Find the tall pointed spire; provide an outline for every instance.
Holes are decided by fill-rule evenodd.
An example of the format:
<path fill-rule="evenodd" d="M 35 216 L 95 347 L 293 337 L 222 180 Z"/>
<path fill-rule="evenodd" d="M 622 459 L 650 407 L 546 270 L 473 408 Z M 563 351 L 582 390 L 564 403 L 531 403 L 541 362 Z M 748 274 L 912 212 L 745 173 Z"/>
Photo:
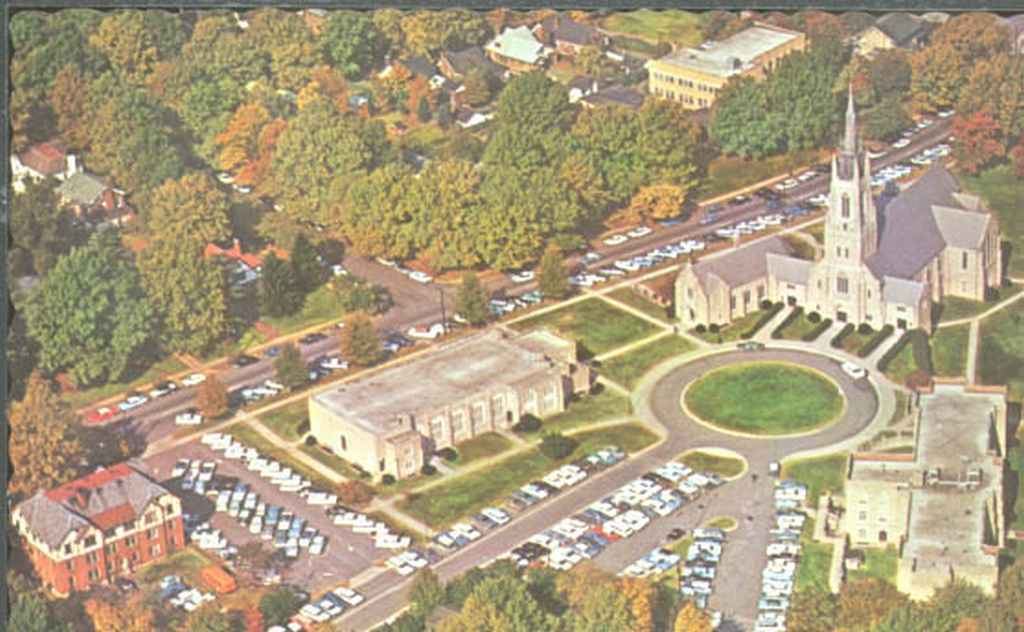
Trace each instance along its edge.
<path fill-rule="evenodd" d="M 849 86 L 848 95 L 848 105 L 846 113 L 844 138 L 841 149 L 843 152 L 856 155 L 858 152 L 858 135 L 852 81 Z"/>

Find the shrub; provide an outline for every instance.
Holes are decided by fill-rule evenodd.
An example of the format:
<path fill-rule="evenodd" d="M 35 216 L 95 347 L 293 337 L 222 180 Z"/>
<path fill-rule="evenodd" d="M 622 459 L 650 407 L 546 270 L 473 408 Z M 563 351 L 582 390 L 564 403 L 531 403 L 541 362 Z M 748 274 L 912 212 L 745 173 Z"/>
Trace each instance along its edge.
<path fill-rule="evenodd" d="M 350 505 L 363 505 L 369 502 L 374 496 L 374 490 L 366 483 L 359 480 L 349 480 L 339 484 L 337 492 L 339 499 L 343 504 Z M 390 477 L 390 475 L 386 475 L 385 478 Z"/>
<path fill-rule="evenodd" d="M 926 388 L 931 385 L 932 379 L 930 374 L 919 369 L 907 375 L 905 379 L 905 384 L 908 388 L 913 389 Z"/>
<path fill-rule="evenodd" d="M 922 330 L 916 329 L 910 332 L 915 363 L 918 369 L 925 372 L 930 375 L 934 373 L 931 360 L 931 351 L 927 334 Z"/>
<path fill-rule="evenodd" d="M 707 330 L 707 327 L 703 324 L 698 324 L 696 328 L 696 333 L 700 334 L 704 334 Z"/>
<path fill-rule="evenodd" d="M 816 311 L 811 311 L 807 317 L 809 321 L 814 324 L 818 323 L 821 319 L 821 315 Z"/>
<path fill-rule="evenodd" d="M 519 422 L 514 425 L 513 430 L 517 432 L 524 433 L 537 432 L 541 427 L 541 420 L 531 414 L 526 414 L 521 417 Z"/>
<path fill-rule="evenodd" d="M 720 329 L 719 325 L 717 324 L 711 324 L 708 329 L 709 333 L 715 334 L 719 333 Z"/>
<path fill-rule="evenodd" d="M 308 433 L 310 430 L 310 422 L 308 416 L 298 425 L 297 430 L 298 434 L 301 435 Z"/>
<path fill-rule="evenodd" d="M 763 299 L 760 303 L 760 308 L 764 310 L 768 310 L 768 309 L 772 308 L 772 304 L 770 300 L 766 299 Z"/>
<path fill-rule="evenodd" d="M 798 318 L 799 318 L 803 311 L 802 307 L 796 307 L 773 331 L 770 336 L 774 339 L 778 339 L 782 338 L 784 330 L 789 326 Z"/>
<path fill-rule="evenodd" d="M 539 447 L 540 452 L 552 460 L 560 460 L 570 455 L 576 448 L 577 442 L 573 439 L 557 432 L 549 432 L 544 435 Z"/>
<path fill-rule="evenodd" d="M 827 318 L 818 323 L 812 330 L 803 335 L 801 339 L 805 342 L 812 342 L 815 340 L 832 325 L 832 320 Z"/>
<path fill-rule="evenodd" d="M 998 302 L 1000 298 L 1000 290 L 994 287 L 986 288 L 985 295 L 985 302 Z"/>
<path fill-rule="evenodd" d="M 830 345 L 834 348 L 841 348 L 843 340 L 854 331 L 855 327 L 852 323 L 848 323 L 830 340 Z"/>
<path fill-rule="evenodd" d="M 857 352 L 859 357 L 866 358 L 878 348 L 894 331 L 893 325 L 885 325 Z"/>
<path fill-rule="evenodd" d="M 308 446 L 316 446 L 317 442 L 316 438 L 312 435 L 308 435 L 305 439 L 305 444 Z"/>
<path fill-rule="evenodd" d="M 773 304 L 766 300 L 761 305 L 767 304 L 768 306 L 763 313 L 752 327 L 741 335 L 741 338 L 746 339 L 751 338 L 783 309 L 784 304 L 780 302 Z"/>
<path fill-rule="evenodd" d="M 870 335 L 873 331 L 872 327 L 867 323 L 861 323 L 857 328 L 858 334 L 863 336 L 866 335 Z"/>
<path fill-rule="evenodd" d="M 443 459 L 448 462 L 454 462 L 458 457 L 458 453 L 454 448 L 450 447 L 446 447 L 438 451 L 437 454 Z"/>
<path fill-rule="evenodd" d="M 382 477 L 382 485 L 389 486 L 395 484 L 396 480 L 394 476 L 390 474 L 384 474 Z"/>
<path fill-rule="evenodd" d="M 889 365 L 893 360 L 911 340 L 911 332 L 908 331 L 903 334 L 896 344 L 891 347 L 879 360 L 877 364 L 880 371 L 886 371 Z"/>
<path fill-rule="evenodd" d="M 427 476 L 431 476 L 437 473 L 437 469 L 432 465 L 426 462 L 421 469 L 422 475 Z"/>

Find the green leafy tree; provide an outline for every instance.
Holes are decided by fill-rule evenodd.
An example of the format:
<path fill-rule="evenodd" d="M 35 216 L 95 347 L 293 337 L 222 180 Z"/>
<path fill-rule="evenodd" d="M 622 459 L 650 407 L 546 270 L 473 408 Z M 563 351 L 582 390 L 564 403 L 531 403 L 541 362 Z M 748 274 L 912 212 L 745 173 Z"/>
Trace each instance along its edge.
<path fill-rule="evenodd" d="M 432 116 L 430 103 L 426 95 L 419 97 L 417 108 L 417 117 L 420 122 L 423 123 L 429 122 Z"/>
<path fill-rule="evenodd" d="M 234 612 L 221 612 L 219 604 L 209 603 L 192 612 L 187 618 L 186 629 L 190 632 L 239 632 L 239 627 Z"/>
<path fill-rule="evenodd" d="M 12 403 L 9 414 L 10 438 L 8 447 L 14 474 L 9 483 L 9 493 L 16 497 L 26 497 L 40 490 L 50 489 L 76 478 L 83 454 L 83 447 L 77 437 L 75 416 L 66 403 L 62 401 L 54 390 L 52 383 L 35 371 L 28 379 L 25 395 L 21 401 Z"/>
<path fill-rule="evenodd" d="M 568 102 L 567 89 L 538 71 L 518 75 L 510 80 L 502 91 L 497 101 L 496 114 L 496 125 L 483 157 L 485 164 L 528 169 L 547 169 L 566 153 L 565 134 L 572 122 L 575 110 L 574 106 Z"/>
<path fill-rule="evenodd" d="M 127 10 L 113 12 L 103 19 L 95 33 L 89 39 L 89 43 L 106 57 L 112 67 L 116 69 L 131 81 L 141 82 L 151 73 L 157 63 L 177 55 L 186 39 L 184 24 L 178 16 L 160 10 Z"/>
<path fill-rule="evenodd" d="M 84 246 L 73 248 L 70 253 L 60 259 L 28 304 L 27 319 L 30 335 L 40 343 L 39 365 L 48 372 L 67 370 L 79 385 L 105 382 L 121 378 L 155 336 L 155 314 L 142 289 L 138 272 L 121 250 L 117 230 L 97 232 Z"/>
<path fill-rule="evenodd" d="M 139 264 L 147 294 L 162 321 L 163 344 L 170 350 L 201 354 L 226 336 L 228 329 L 227 294 L 226 274 L 220 263 L 204 258 L 203 246 L 198 243 L 163 240 L 151 244 L 141 253 Z"/>
<path fill-rule="evenodd" d="M 559 432 L 546 432 L 543 437 L 539 447 L 540 452 L 552 460 L 560 460 L 570 455 L 576 448 L 577 442 L 571 438 L 564 435 Z"/>
<path fill-rule="evenodd" d="M 875 578 L 846 582 L 840 592 L 837 603 L 837 611 L 834 625 L 851 628 L 868 627 L 876 624 L 886 617 L 892 610 L 906 607 L 909 603 L 908 598 L 897 590 L 895 586 L 884 580 Z"/>
<path fill-rule="evenodd" d="M 67 64 L 71 63 L 84 74 L 91 75 L 101 72 L 107 67 L 106 59 L 99 51 L 90 45 L 89 40 L 103 14 L 89 10 L 67 10 L 46 15 L 33 12 L 17 13 L 11 17 L 12 38 L 18 31 L 22 46 L 15 39 L 10 75 L 13 86 L 12 107 L 15 95 L 31 97 L 31 101 L 43 100 L 51 87 L 58 72 Z"/>
<path fill-rule="evenodd" d="M 337 11 L 330 14 L 320 38 L 320 44 L 326 58 L 349 79 L 355 79 L 363 75 L 383 56 L 386 40 L 375 25 L 371 15 L 362 12 L 348 11 Z"/>
<path fill-rule="evenodd" d="M 409 598 L 413 611 L 427 617 L 437 607 L 445 601 L 445 587 L 432 569 L 427 568 L 416 576 L 410 589 Z"/>
<path fill-rule="evenodd" d="M 868 110 L 862 115 L 863 129 L 866 137 L 873 140 L 886 141 L 893 139 L 913 124 L 913 120 L 898 97 L 890 97 L 883 100 L 875 106 Z"/>
<path fill-rule="evenodd" d="M 278 258 L 272 251 L 265 257 L 261 271 L 260 288 L 261 313 L 271 317 L 279 317 L 293 314 L 303 307 L 303 293 L 296 280 L 295 273 L 292 266 Z"/>
<path fill-rule="evenodd" d="M 289 262 L 294 280 L 300 290 L 307 293 L 316 289 L 324 281 L 325 271 L 320 262 L 318 252 L 304 235 L 299 234 L 293 243 L 290 255 Z"/>
<path fill-rule="evenodd" d="M 311 69 L 322 64 L 321 50 L 315 37 L 298 12 L 281 10 L 272 8 L 264 8 L 248 13 L 246 17 L 250 27 L 245 31 L 244 44 L 256 50 L 264 57 L 269 58 L 269 69 L 272 84 L 277 88 L 297 91 L 308 82 Z"/>
<path fill-rule="evenodd" d="M 456 296 L 456 311 L 473 326 L 478 326 L 487 322 L 491 316 L 488 304 L 488 298 L 486 292 L 480 283 L 479 278 L 473 271 L 467 271 L 462 276 L 461 283 Z"/>
<path fill-rule="evenodd" d="M 47 180 L 37 182 L 27 179 L 24 192 L 13 196 L 11 200 L 10 217 L 11 234 L 14 241 L 13 251 L 23 251 L 29 269 L 11 271 L 14 276 L 36 273 L 43 276 L 55 265 L 60 257 L 67 254 L 74 246 L 83 244 L 87 234 L 72 221 L 72 215 L 60 206 L 60 201 L 55 191 L 55 181 Z"/>
<path fill-rule="evenodd" d="M 309 383 L 309 377 L 305 362 L 296 344 L 291 343 L 285 345 L 278 356 L 273 361 L 276 379 L 289 390 L 295 390 Z"/>
<path fill-rule="evenodd" d="M 7 629 L 11 632 L 70 632 L 71 628 L 67 622 L 59 620 L 52 611 L 47 601 L 37 594 L 20 595 L 16 600 L 12 600 L 12 605 L 7 623 Z"/>
<path fill-rule="evenodd" d="M 425 208 L 418 203 L 417 192 L 426 186 L 445 186 L 441 183 L 418 183 L 411 168 L 402 163 L 390 163 L 355 181 L 347 192 L 344 204 L 340 206 L 338 215 L 334 223 L 349 240 L 355 253 L 365 256 L 379 256 L 403 260 L 413 257 L 415 232 L 410 226 L 417 208 Z"/>
<path fill-rule="evenodd" d="M 209 419 L 216 419 L 224 415 L 229 410 L 229 396 L 226 385 L 215 375 L 208 375 L 205 381 L 201 383 L 197 391 L 197 406 L 203 416 Z"/>
<path fill-rule="evenodd" d="M 263 616 L 264 622 L 267 626 L 284 625 L 293 614 L 303 605 L 304 599 L 288 586 L 280 586 L 266 593 L 260 600 L 259 609 Z"/>
<path fill-rule="evenodd" d="M 472 107 L 479 107 L 488 103 L 492 98 L 494 93 L 495 81 L 487 71 L 481 68 L 472 68 L 466 75 L 463 82 L 464 89 L 462 95 L 464 103 Z"/>
<path fill-rule="evenodd" d="M 563 264 L 562 253 L 558 247 L 551 243 L 545 251 L 540 261 L 538 275 L 538 284 L 543 295 L 547 298 L 562 299 L 570 294 L 571 288 L 568 282 L 568 276 Z"/>
<path fill-rule="evenodd" d="M 888 98 L 902 98 L 907 95 L 911 87 L 912 71 L 908 53 L 904 50 L 897 48 L 877 50 L 866 65 L 867 74 L 877 99 L 882 100 Z"/>
<path fill-rule="evenodd" d="M 374 328 L 372 321 L 364 315 L 357 315 L 348 319 L 340 334 L 341 350 L 342 356 L 351 363 L 358 366 L 370 366 L 380 361 L 382 357 L 381 343 Z"/>
<path fill-rule="evenodd" d="M 445 49 L 457 50 L 470 46 L 484 43 L 492 34 L 485 15 L 481 12 L 457 9 L 458 10 L 427 10 L 406 12 L 401 16 L 400 26 L 402 33 L 403 48 L 409 53 L 430 57 Z"/>
<path fill-rule="evenodd" d="M 9 379 L 8 396 L 11 401 L 23 399 L 28 378 L 38 365 L 39 343 L 29 335 L 28 329 L 24 313 L 19 310 L 11 315 L 7 334 L 6 351 L 7 367 Z"/>
<path fill-rule="evenodd" d="M 175 180 L 167 180 L 147 197 L 145 220 L 150 236 L 156 241 L 189 241 L 204 246 L 208 243 L 223 240 L 231 235 L 231 224 L 229 216 L 229 199 L 207 173 L 193 172 Z"/>
<path fill-rule="evenodd" d="M 431 163 L 414 181 L 415 185 L 408 191 L 412 222 L 408 229 L 420 254 L 437 269 L 470 268 L 481 263 L 480 238 L 487 229 L 481 214 L 485 212 L 481 203 L 481 174 L 472 164 L 458 161 Z"/>
<path fill-rule="evenodd" d="M 590 590 L 568 618 L 568 628 L 573 632 L 631 632 L 637 629 L 626 595 L 612 584 L 608 583 L 596 586 Z"/>
<path fill-rule="evenodd" d="M 201 76 L 193 81 L 183 98 L 179 114 L 193 138 L 195 150 L 209 165 L 217 166 L 219 149 L 216 137 L 226 129 L 242 99 L 244 92 L 242 87 L 230 76 L 213 77 Z"/>
<path fill-rule="evenodd" d="M 529 632 L 551 629 L 557 625 L 555 618 L 543 611 L 527 590 L 523 582 L 513 577 L 496 577 L 486 579 L 476 586 L 463 604 L 461 612 L 457 615 L 445 620 L 440 627 L 441 632 L 480 632 L 496 630 L 506 630 L 510 632 Z"/>
<path fill-rule="evenodd" d="M 787 628 L 797 632 L 831 632 L 834 626 L 837 613 L 837 605 L 835 597 L 831 593 L 816 587 L 815 588 L 798 590 L 793 595 L 787 617 Z"/>

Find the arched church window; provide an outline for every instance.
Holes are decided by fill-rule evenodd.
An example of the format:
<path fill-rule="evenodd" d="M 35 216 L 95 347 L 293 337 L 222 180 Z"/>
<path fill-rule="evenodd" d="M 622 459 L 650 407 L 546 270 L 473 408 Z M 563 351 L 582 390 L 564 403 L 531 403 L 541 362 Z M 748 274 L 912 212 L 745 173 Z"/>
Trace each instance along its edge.
<path fill-rule="evenodd" d="M 844 218 L 850 218 L 850 199 L 848 194 L 843 194 L 841 200 L 841 216 Z"/>

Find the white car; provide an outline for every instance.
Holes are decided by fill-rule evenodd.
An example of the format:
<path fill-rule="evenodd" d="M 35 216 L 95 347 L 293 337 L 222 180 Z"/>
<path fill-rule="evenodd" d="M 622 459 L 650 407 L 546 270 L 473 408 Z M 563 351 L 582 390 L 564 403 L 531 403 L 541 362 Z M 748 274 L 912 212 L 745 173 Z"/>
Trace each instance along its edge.
<path fill-rule="evenodd" d="M 343 265 L 339 264 L 335 264 L 331 266 L 331 271 L 334 276 L 340 276 L 349 274 Z"/>
<path fill-rule="evenodd" d="M 641 226 L 628 231 L 627 234 L 629 237 L 636 238 L 642 237 L 650 234 L 653 232 L 651 228 L 645 226 Z"/>
<path fill-rule="evenodd" d="M 327 357 L 320 362 L 320 366 L 326 369 L 337 370 L 348 369 L 348 362 L 342 360 L 340 356 L 333 355 Z"/>
<path fill-rule="evenodd" d="M 202 383 L 206 380 L 206 375 L 203 373 L 195 373 L 188 376 L 181 380 L 182 385 L 189 387 L 198 385 Z"/>
<path fill-rule="evenodd" d="M 624 235 L 614 235 L 603 240 L 603 244 L 610 246 L 614 246 L 622 244 L 628 241 L 628 237 Z"/>
<path fill-rule="evenodd" d="M 230 174 L 226 172 L 221 172 L 216 175 L 218 181 L 224 184 L 230 184 L 234 182 L 234 178 Z"/>
<path fill-rule="evenodd" d="M 340 587 L 331 592 L 335 594 L 351 606 L 355 606 L 358 605 L 364 601 L 363 595 L 352 589 L 343 587 Z"/>
<path fill-rule="evenodd" d="M 954 115 L 956 110 L 950 109 L 946 110 L 945 110 L 938 112 L 938 116 L 941 118 L 948 118 Z"/>
<path fill-rule="evenodd" d="M 411 279 L 420 283 L 425 284 L 430 283 L 434 278 L 427 274 L 420 271 L 413 271 L 408 274 Z"/>
<path fill-rule="evenodd" d="M 203 416 L 194 408 L 189 408 L 175 416 L 175 424 L 178 425 L 187 426 L 200 425 L 203 420 Z"/>
<path fill-rule="evenodd" d="M 841 366 L 842 370 L 854 379 L 860 379 L 867 376 L 867 371 L 862 367 L 852 362 L 843 362 Z"/>
<path fill-rule="evenodd" d="M 536 277 L 533 271 L 525 270 L 522 270 L 509 273 L 509 279 L 514 283 L 525 283 L 531 281 Z"/>
<path fill-rule="evenodd" d="M 910 144 L 910 138 L 901 138 L 892 144 L 892 147 L 898 149 L 902 149 Z"/>
<path fill-rule="evenodd" d="M 128 397 L 118 405 L 119 410 L 126 411 L 131 410 L 144 404 L 148 401 L 148 397 L 141 395 L 133 395 Z"/>
<path fill-rule="evenodd" d="M 247 194 L 252 192 L 252 187 L 244 185 L 232 185 L 232 188 L 237 192 L 243 194 Z"/>
<path fill-rule="evenodd" d="M 440 323 L 435 323 L 429 326 L 414 326 L 409 328 L 406 333 L 411 338 L 426 339 L 433 340 L 445 333 L 444 325 Z"/>

